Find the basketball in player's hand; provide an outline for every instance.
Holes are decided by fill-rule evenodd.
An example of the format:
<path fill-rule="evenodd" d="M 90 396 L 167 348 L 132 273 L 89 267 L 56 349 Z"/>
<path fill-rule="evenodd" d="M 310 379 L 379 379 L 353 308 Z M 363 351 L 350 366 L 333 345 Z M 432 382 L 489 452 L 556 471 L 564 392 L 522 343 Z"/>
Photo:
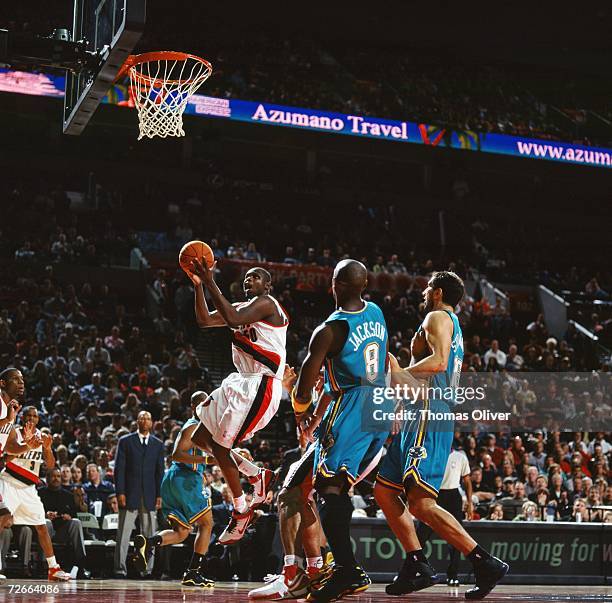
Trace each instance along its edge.
<path fill-rule="evenodd" d="M 210 246 L 201 241 L 195 240 L 187 243 L 183 246 L 179 253 L 179 263 L 181 267 L 191 279 L 193 273 L 192 268 L 192 260 L 199 259 L 202 263 L 206 262 L 206 264 L 209 268 L 213 266 L 214 262 L 214 254 Z"/>

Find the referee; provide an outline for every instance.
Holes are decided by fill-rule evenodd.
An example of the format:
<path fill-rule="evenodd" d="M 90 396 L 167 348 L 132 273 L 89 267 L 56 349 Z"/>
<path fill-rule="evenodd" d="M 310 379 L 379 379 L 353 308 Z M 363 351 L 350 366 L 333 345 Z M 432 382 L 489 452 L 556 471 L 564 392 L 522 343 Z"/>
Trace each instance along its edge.
<path fill-rule="evenodd" d="M 467 457 L 463 451 L 453 450 L 448 458 L 437 501 L 439 505 L 450 513 L 460 522 L 464 519 L 462 498 L 459 487 L 462 478 L 467 500 L 466 518 L 471 519 L 473 514 L 472 493 L 472 486 L 470 476 L 470 467 Z M 447 585 L 452 586 L 459 586 L 458 569 L 460 557 L 460 552 L 449 544 L 449 565 L 447 571 Z M 422 547 L 433 533 L 433 529 L 421 521 L 416 532 Z"/>

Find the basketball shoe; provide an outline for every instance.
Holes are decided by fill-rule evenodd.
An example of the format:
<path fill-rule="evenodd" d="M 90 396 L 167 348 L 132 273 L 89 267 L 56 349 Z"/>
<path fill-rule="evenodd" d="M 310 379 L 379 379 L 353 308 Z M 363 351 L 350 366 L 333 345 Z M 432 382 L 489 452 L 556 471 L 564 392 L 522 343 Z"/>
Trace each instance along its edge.
<path fill-rule="evenodd" d="M 418 591 L 429 587 L 433 585 L 437 582 L 437 577 L 434 569 L 427 563 L 419 561 L 415 562 L 406 559 L 400 571 L 392 583 L 386 586 L 385 590 L 387 594 L 398 596 Z"/>
<path fill-rule="evenodd" d="M 306 573 L 296 565 L 289 565 L 284 567 L 282 573 L 278 575 L 269 575 L 263 580 L 267 583 L 263 586 L 250 591 L 247 596 L 251 599 L 260 599 L 275 600 L 301 598 L 307 594 L 308 590 L 309 579 Z"/>
<path fill-rule="evenodd" d="M 213 580 L 202 575 L 198 569 L 188 569 L 184 574 L 180 584 L 187 586 L 193 586 L 206 588 L 210 587 L 214 587 L 215 583 Z"/>
<path fill-rule="evenodd" d="M 371 580 L 364 570 L 360 566 L 346 567 L 335 566 L 330 577 L 323 581 L 319 589 L 310 591 L 306 599 L 308 601 L 325 603 L 339 600 L 345 596 L 355 594 L 366 590 L 371 584 Z"/>
<path fill-rule="evenodd" d="M 218 539 L 218 543 L 225 545 L 233 544 L 241 540 L 250 524 L 253 522 L 254 514 L 254 510 L 249 508 L 243 513 L 239 513 L 234 509 L 230 522 Z"/>
<path fill-rule="evenodd" d="M 506 574 L 509 570 L 509 565 L 494 556 L 474 565 L 475 586 L 465 592 L 465 599 L 481 599 L 491 592 L 497 584 Z"/>
<path fill-rule="evenodd" d="M 60 566 L 56 566 L 56 567 L 48 569 L 48 581 L 69 582 L 72 578 L 69 574 L 62 570 Z"/>
<path fill-rule="evenodd" d="M 138 534 L 134 539 L 134 546 L 136 554 L 135 565 L 138 572 L 142 573 L 146 572 L 148 563 L 153 553 L 153 547 L 149 545 L 146 537 L 140 534 Z"/>

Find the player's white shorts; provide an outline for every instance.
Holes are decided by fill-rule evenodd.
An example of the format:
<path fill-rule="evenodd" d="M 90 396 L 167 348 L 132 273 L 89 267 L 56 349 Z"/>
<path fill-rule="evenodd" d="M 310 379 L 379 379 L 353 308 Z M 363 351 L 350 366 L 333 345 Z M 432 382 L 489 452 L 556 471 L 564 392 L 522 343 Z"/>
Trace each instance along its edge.
<path fill-rule="evenodd" d="M 45 525 L 45 510 L 34 485 L 27 485 L 20 482 L 9 476 L 4 473 L 0 477 L 0 495 L 3 501 L 13 515 L 13 523 L 16 525 Z"/>
<path fill-rule="evenodd" d="M 261 374 L 245 375 L 235 372 L 226 377 L 219 388 L 215 389 L 206 400 L 197 407 L 196 414 L 200 420 L 211 434 L 214 441 L 224 447 L 231 448 L 240 442 L 248 439 L 268 424 L 277 411 L 282 394 L 282 381 L 273 377 Z"/>

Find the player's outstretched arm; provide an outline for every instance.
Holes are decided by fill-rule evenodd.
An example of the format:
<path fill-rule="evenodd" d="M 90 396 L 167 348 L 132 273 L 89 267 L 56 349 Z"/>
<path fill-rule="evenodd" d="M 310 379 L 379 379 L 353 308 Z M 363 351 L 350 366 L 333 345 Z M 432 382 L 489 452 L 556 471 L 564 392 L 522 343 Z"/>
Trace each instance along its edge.
<path fill-rule="evenodd" d="M 293 408 L 297 416 L 309 411 L 312 401 L 312 391 L 318 381 L 322 365 L 326 357 L 332 357 L 341 351 L 348 334 L 348 327 L 345 321 L 335 321 L 330 323 L 321 325 L 315 329 L 311 338 L 307 355 L 302 365 L 297 383 L 291 395 Z"/>
<path fill-rule="evenodd" d="M 441 311 L 433 311 L 428 314 L 423 324 L 427 343 L 432 353 L 408 368 L 412 374 L 433 374 L 446 370 L 450 353 L 452 338 L 453 326 L 452 321 L 446 313 Z"/>
<path fill-rule="evenodd" d="M 221 314 L 216 311 L 210 311 L 207 305 L 202 285 L 201 283 L 196 285 L 194 282 L 195 300 L 195 311 L 196 321 L 199 327 L 206 328 L 226 326 L 226 323 Z"/>
<path fill-rule="evenodd" d="M 398 385 L 407 386 L 415 392 L 426 388 L 427 384 L 427 380 L 418 375 L 413 374 L 413 366 L 402 368 L 397 359 L 393 354 L 388 354 L 390 377 L 390 385 L 394 386 Z"/>
<path fill-rule="evenodd" d="M 197 273 L 204 270 L 203 266 L 197 259 L 192 262 L 194 273 L 188 274 L 194 286 L 195 297 L 194 302 L 196 322 L 200 328 L 206 328 L 226 326 L 225 320 L 219 312 L 209 310 L 204 293 L 202 279 Z"/>
<path fill-rule="evenodd" d="M 192 455 L 189 451 L 195 446 L 191 439 L 191 437 L 197 426 L 198 425 L 193 425 L 181 431 L 175 443 L 174 449 L 171 457 L 173 461 L 188 464 L 201 464 L 206 463 L 208 457 L 201 455 Z"/>
<path fill-rule="evenodd" d="M 203 292 L 200 287 L 203 303 L 210 319 L 205 319 L 207 322 L 206 327 L 228 325 L 231 329 L 263 320 L 269 319 L 276 313 L 276 306 L 269 297 L 265 296 L 258 297 L 248 304 L 238 308 L 225 298 L 214 279 L 214 271 L 216 262 L 210 268 L 197 259 L 193 261 L 194 274 L 201 279 L 202 283 L 209 292 L 217 311 L 210 313 L 207 308 Z M 210 324 L 210 320 L 217 324 Z M 199 294 L 196 287 L 196 296 Z M 196 306 L 196 317 L 197 315 L 197 304 Z M 224 322 L 219 323 L 220 319 Z"/>

